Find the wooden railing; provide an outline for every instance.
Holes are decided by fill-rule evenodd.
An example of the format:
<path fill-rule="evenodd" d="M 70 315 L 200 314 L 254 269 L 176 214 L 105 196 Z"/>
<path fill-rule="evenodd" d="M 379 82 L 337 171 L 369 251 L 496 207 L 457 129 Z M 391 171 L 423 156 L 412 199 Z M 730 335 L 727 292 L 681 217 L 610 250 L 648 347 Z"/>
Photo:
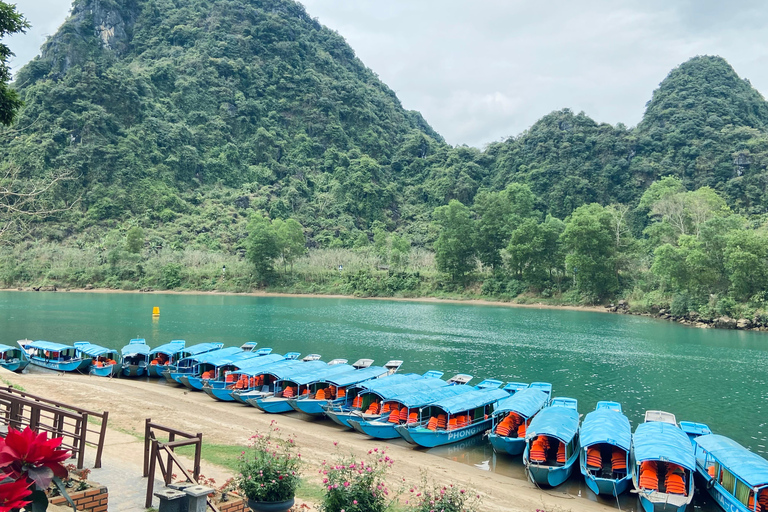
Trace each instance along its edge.
<path fill-rule="evenodd" d="M 85 409 L 24 392 L 12 387 L 0 387 L 0 424 L 17 429 L 22 429 L 28 426 L 36 431 L 49 433 L 51 437 L 63 437 L 62 447 L 71 450 L 77 461 L 77 468 L 81 470 L 84 466 L 85 450 L 87 446 L 96 448 L 94 467 L 100 469 L 108 418 L 108 411 L 98 412 Z M 100 423 L 97 428 L 90 428 L 91 419 Z"/>
<path fill-rule="evenodd" d="M 152 422 L 149 417 L 145 421 L 143 476 L 148 478 L 145 508 L 150 508 L 152 505 L 156 467 L 159 466 L 165 485 L 169 485 L 172 481 L 174 464 L 178 467 L 187 481 L 191 483 L 198 484 L 200 473 L 200 467 L 203 433 L 191 434 L 169 427 Z M 175 447 L 195 445 L 194 463 L 192 474 L 184 467 L 174 452 Z M 219 512 L 209 498 L 208 505 L 214 512 Z M 158 441 L 158 434 L 164 438 L 169 437 L 167 442 Z M 176 441 L 177 436 L 184 439 Z M 166 457 L 166 461 L 163 461 L 163 453 Z"/>

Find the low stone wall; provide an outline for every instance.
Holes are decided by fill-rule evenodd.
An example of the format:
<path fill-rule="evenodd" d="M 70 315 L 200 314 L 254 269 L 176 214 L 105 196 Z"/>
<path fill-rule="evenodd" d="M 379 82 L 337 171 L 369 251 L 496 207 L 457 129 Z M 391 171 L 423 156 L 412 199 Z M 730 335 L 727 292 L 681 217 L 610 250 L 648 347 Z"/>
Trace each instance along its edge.
<path fill-rule="evenodd" d="M 248 510 L 247 504 L 247 500 L 239 497 L 230 497 L 228 501 L 224 501 L 220 502 L 216 505 L 220 512 L 244 512 Z"/>
<path fill-rule="evenodd" d="M 104 486 L 97 487 L 77 492 L 68 492 L 78 511 L 99 512 L 106 512 L 108 507 L 108 489 Z M 68 502 L 64 496 L 56 496 L 49 500 L 50 504 L 60 506 L 68 506 Z"/>

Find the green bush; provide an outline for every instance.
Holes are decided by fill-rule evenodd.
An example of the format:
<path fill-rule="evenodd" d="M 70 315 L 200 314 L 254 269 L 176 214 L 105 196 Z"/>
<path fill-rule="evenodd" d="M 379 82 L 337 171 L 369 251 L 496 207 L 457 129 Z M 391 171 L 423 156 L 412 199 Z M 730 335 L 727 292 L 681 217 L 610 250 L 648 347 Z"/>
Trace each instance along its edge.
<path fill-rule="evenodd" d="M 163 288 L 171 290 L 181 286 L 182 278 L 181 276 L 182 272 L 182 265 L 175 263 L 169 263 L 162 268 L 161 275 L 161 279 L 160 283 Z"/>

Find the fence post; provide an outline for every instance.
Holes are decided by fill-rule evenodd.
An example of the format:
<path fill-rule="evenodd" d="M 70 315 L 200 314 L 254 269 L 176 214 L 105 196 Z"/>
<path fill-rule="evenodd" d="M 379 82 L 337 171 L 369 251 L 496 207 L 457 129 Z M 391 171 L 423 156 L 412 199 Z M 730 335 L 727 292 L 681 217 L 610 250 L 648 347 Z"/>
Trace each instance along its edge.
<path fill-rule="evenodd" d="M 150 444 L 150 428 L 151 418 L 147 418 L 145 421 L 144 442 L 144 460 L 143 477 L 147 477 L 149 473 L 149 466 Z"/>
<path fill-rule="evenodd" d="M 78 451 L 78 456 L 77 469 L 83 469 L 84 465 L 84 459 L 86 444 L 87 433 L 88 417 L 88 413 L 82 413 L 81 420 L 81 426 Z"/>
<path fill-rule="evenodd" d="M 95 463 L 94 468 L 101 468 L 101 459 L 103 451 L 106 433 L 108 420 L 108 411 L 104 411 L 102 419 L 101 429 L 97 449 Z"/>
<path fill-rule="evenodd" d="M 168 450 L 166 470 L 165 479 L 165 484 L 166 486 L 170 484 L 172 480 L 172 475 L 173 461 L 170 452 L 175 449 L 172 447 L 167 447 L 166 450 Z M 171 432 L 169 434 L 169 443 L 175 441 L 175 433 Z"/>
<path fill-rule="evenodd" d="M 150 508 L 152 505 L 154 483 L 155 473 L 155 468 L 157 453 L 157 440 L 152 440 L 151 445 L 149 461 L 149 465 L 147 474 L 148 478 L 146 499 L 145 504 L 145 508 Z"/>
<path fill-rule="evenodd" d="M 200 468 L 201 457 L 202 443 L 203 433 L 197 433 L 198 442 L 195 446 L 195 452 L 193 474 L 194 478 L 196 482 L 199 482 Z"/>

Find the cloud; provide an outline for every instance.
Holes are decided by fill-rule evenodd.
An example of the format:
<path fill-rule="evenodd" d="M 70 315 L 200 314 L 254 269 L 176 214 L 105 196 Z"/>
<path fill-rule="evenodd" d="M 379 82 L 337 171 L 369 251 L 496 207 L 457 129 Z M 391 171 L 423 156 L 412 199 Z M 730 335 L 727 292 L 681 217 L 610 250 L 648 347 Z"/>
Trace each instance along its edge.
<path fill-rule="evenodd" d="M 728 60 L 742 77 L 747 77 L 758 90 L 768 91 L 768 51 L 763 38 L 768 26 L 768 11 L 760 0 L 736 0 L 725 3 L 715 0 L 629 0 L 619 3 L 609 0 L 552 0 L 537 2 L 518 0 L 485 0 L 481 2 L 450 0 L 304 0 L 308 13 L 345 37 L 362 61 L 396 92 L 406 108 L 420 111 L 429 123 L 452 144 L 482 145 L 522 132 L 550 111 L 567 107 L 577 112 L 582 110 L 600 122 L 638 124 L 652 92 L 671 69 L 697 54 L 721 55 Z M 69 7 L 67 0 L 20 0 L 19 7 L 35 26 L 29 34 L 8 39 L 16 54 L 15 66 L 32 59 L 46 35 L 53 33 L 63 20 Z"/>

